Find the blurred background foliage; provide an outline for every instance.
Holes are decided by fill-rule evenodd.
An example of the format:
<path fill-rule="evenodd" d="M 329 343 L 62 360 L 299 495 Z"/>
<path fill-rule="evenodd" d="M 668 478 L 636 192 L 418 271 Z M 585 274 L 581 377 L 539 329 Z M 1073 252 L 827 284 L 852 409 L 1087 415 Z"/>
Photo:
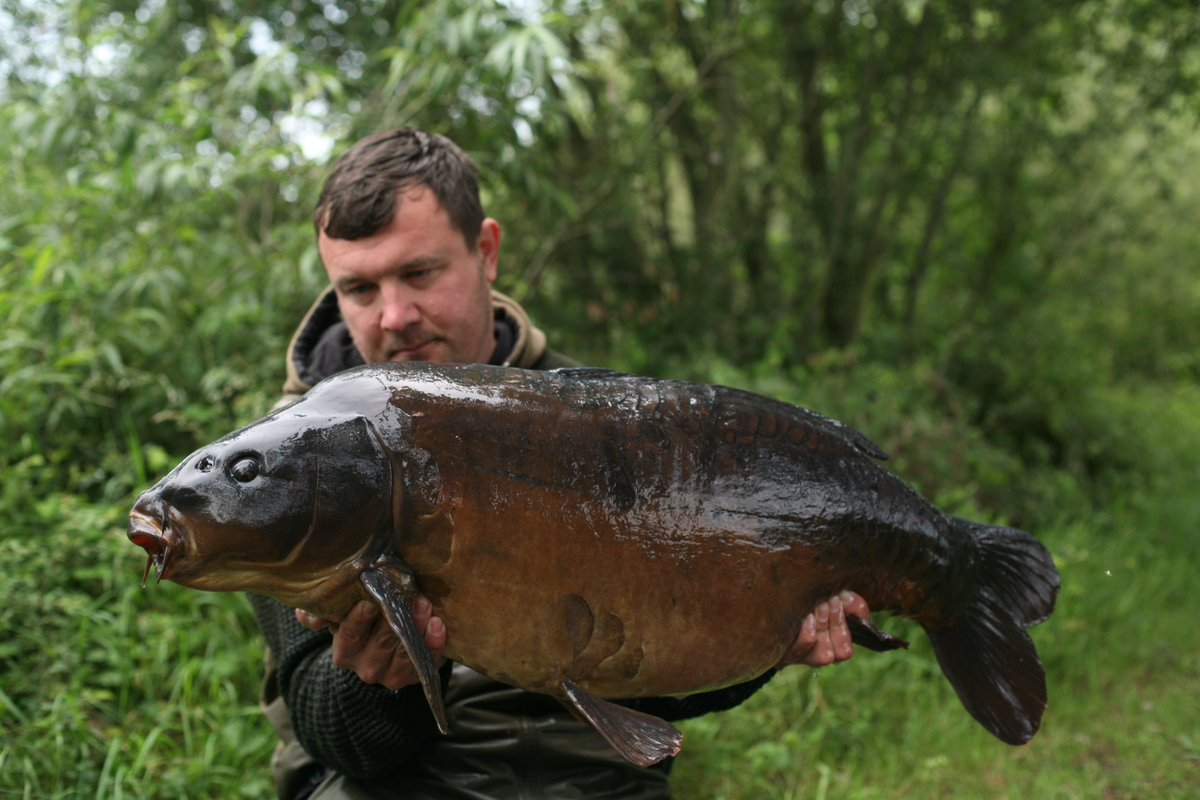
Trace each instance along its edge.
<path fill-rule="evenodd" d="M 622 0 L 322 0 L 15 0 L 0 9 L 0 556 L 6 597 L 0 715 L 6 730 L 77 731 L 62 767 L 49 770 L 34 755 L 49 739 L 0 751 L 0 776 L 43 796 L 224 796 L 198 788 L 222 760 L 174 719 L 123 731 L 169 683 L 184 698 L 172 659 L 203 661 L 203 698 L 241 695 L 238 723 L 253 726 L 252 623 L 235 599 L 194 598 L 160 585 L 151 601 L 131 587 L 138 559 L 116 542 L 129 498 L 193 448 L 268 409 L 283 379 L 282 349 L 323 282 L 308 216 L 330 159 L 363 134 L 400 124 L 447 133 L 479 161 L 487 210 L 505 229 L 499 288 L 521 299 L 558 348 L 588 363 L 669 377 L 737 384 L 806 405 L 856 425 L 893 452 L 893 467 L 946 509 L 1039 529 L 1086 517 L 1097 531 L 1121 529 L 1113 501 L 1170 484 L 1192 501 L 1199 476 L 1200 308 L 1197 100 L 1200 18 L 1190 3 L 1141 0 L 894 0 L 669 0 L 657 4 Z M 172 627 L 172 615 L 195 614 L 219 630 L 246 629 L 234 653 L 216 658 L 200 634 Z M 157 666 L 134 665 L 121 647 L 84 652 L 95 634 L 155 636 Z M 271 736 L 213 718 L 252 766 Z M 180 771 L 160 749 L 168 739 L 199 768 Z M 265 783 L 249 781 L 238 790 L 261 797 Z M 101 677 L 85 692 L 78 684 L 89 669 Z M 135 789 L 140 774 L 167 784 Z"/>

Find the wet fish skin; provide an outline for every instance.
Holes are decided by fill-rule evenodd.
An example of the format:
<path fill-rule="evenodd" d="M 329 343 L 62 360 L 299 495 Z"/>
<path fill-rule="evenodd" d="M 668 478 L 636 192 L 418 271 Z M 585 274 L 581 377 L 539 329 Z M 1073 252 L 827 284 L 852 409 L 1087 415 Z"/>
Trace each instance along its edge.
<path fill-rule="evenodd" d="M 938 657 L 968 710 L 1002 740 L 1020 744 L 1034 734 L 1045 705 L 1045 679 L 1026 628 L 1050 614 L 1059 581 L 1048 553 L 1027 533 L 945 517 L 875 461 L 884 454 L 859 432 L 816 413 L 738 390 L 586 369 L 536 372 L 481 366 L 373 365 L 327 379 L 303 399 L 196 452 L 135 503 L 129 537 L 147 549 L 161 576 L 201 589 L 257 591 L 337 621 L 360 599 L 371 597 L 401 628 L 413 590 L 428 596 L 450 632 L 445 654 L 507 683 L 556 695 L 589 719 L 635 763 L 651 763 L 677 749 L 677 737 L 599 698 L 682 695 L 740 683 L 774 666 L 815 604 L 845 588 L 860 593 L 871 607 L 916 619 L 930 632 Z M 425 645 L 412 633 L 400 637 L 416 657 Z M 424 683 L 435 712 L 439 703 L 435 675 Z M 652 732 L 648 747 L 630 731 L 645 723 Z M 860 628 L 860 641 L 888 646 Z"/>

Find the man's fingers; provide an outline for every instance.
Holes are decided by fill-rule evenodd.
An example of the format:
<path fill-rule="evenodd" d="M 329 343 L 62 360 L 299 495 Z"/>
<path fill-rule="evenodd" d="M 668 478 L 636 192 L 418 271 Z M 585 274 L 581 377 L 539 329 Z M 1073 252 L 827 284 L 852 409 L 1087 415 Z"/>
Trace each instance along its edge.
<path fill-rule="evenodd" d="M 805 618 L 795 641 L 782 658 L 779 665 L 799 663 L 815 668 L 825 667 L 849 659 L 853 654 L 853 641 L 846 619 L 846 614 L 854 614 L 864 619 L 868 618 L 869 609 L 865 600 L 854 592 L 845 591 L 819 605 Z"/>
<path fill-rule="evenodd" d="M 368 683 L 377 683 L 394 690 L 418 682 L 418 677 L 415 668 L 399 640 L 391 630 L 381 623 L 377 628 L 360 660 L 360 664 L 356 671 L 360 678 Z"/>
<path fill-rule="evenodd" d="M 325 619 L 312 614 L 301 609 L 295 609 L 295 616 L 298 622 L 313 631 L 318 631 L 330 623 Z"/>
<path fill-rule="evenodd" d="M 373 603 L 364 600 L 359 602 L 352 610 L 343 621 L 338 632 L 339 637 L 347 644 L 352 645 L 362 644 L 368 641 L 374 629 L 379 610 Z"/>
<path fill-rule="evenodd" d="M 368 601 L 360 601 L 343 620 L 334 635 L 332 651 L 333 661 L 339 667 L 358 670 L 357 658 L 366 648 L 371 636 L 378 608 Z"/>
<path fill-rule="evenodd" d="M 437 617 L 432 617 L 425 630 L 425 640 L 427 645 L 436 659 L 440 660 L 442 650 L 445 646 L 447 637 L 445 626 L 441 619 Z"/>
<path fill-rule="evenodd" d="M 446 638 L 445 625 L 439 617 L 434 616 L 432 603 L 425 596 L 417 595 L 414 601 L 413 610 L 414 622 L 423 635 L 426 643 L 436 660 L 440 658 L 441 651 L 445 645 Z"/>
<path fill-rule="evenodd" d="M 335 666 L 354 671 L 365 683 L 378 684 L 394 690 L 419 682 L 419 676 L 405 648 L 387 622 L 380 616 L 378 608 L 368 601 L 361 601 L 345 618 L 334 634 L 332 656 Z M 419 596 L 415 599 L 412 611 L 418 630 L 422 631 L 427 645 L 440 666 L 442 650 L 446 640 L 446 629 L 441 619 L 434 616 L 432 604 L 425 597 Z"/>
<path fill-rule="evenodd" d="M 815 668 L 827 666 L 847 660 L 853 655 L 853 641 L 846 618 L 849 613 L 865 620 L 869 618 L 869 608 L 867 603 L 859 594 L 846 590 L 818 605 L 804 620 L 795 641 L 784 654 L 777 666 L 799 663 Z"/>
<path fill-rule="evenodd" d="M 419 682 L 419 675 L 414 664 L 404 648 L 393 634 L 387 637 L 381 637 L 379 645 L 385 649 L 390 642 L 392 656 L 385 673 L 376 682 L 394 690 Z M 433 605 L 424 597 L 418 595 L 415 599 L 413 607 L 413 617 L 418 629 L 422 631 L 426 645 L 430 650 L 437 664 L 442 665 L 441 651 L 445 644 L 446 636 L 445 626 L 441 619 L 433 615 Z"/>
<path fill-rule="evenodd" d="M 794 647 L 802 653 L 806 652 L 814 646 L 817 640 L 816 618 L 815 614 L 810 613 L 803 621 L 801 629 Z"/>
<path fill-rule="evenodd" d="M 859 594 L 844 589 L 839 595 L 845 614 L 856 616 L 864 620 L 869 620 L 870 610 L 867 603 Z"/>
<path fill-rule="evenodd" d="M 405 669 L 410 666 L 406 654 L 397 637 L 385 620 L 379 618 L 376 610 L 364 632 L 361 617 L 353 632 L 355 638 L 348 638 L 339 643 L 339 636 L 334 639 L 334 664 L 352 670 L 366 683 L 381 684 L 393 689 L 408 684 L 404 681 L 407 676 Z M 351 616 L 358 617 L 358 607 Z"/>
<path fill-rule="evenodd" d="M 818 604 L 812 615 L 815 619 L 815 629 L 816 639 L 813 646 L 800 662 L 814 668 L 818 668 L 832 664 L 834 660 L 834 651 L 829 632 L 830 624 L 833 617 L 833 607 L 835 600 Z"/>
<path fill-rule="evenodd" d="M 850 632 L 846 620 L 846 614 L 843 603 L 840 597 L 831 600 L 829 604 L 830 612 L 828 623 L 828 632 L 833 663 L 837 663 L 849 659 L 853 653 L 853 645 Z"/>
<path fill-rule="evenodd" d="M 780 659 L 777 667 L 798 663 L 805 663 L 818 642 L 817 623 L 817 617 L 815 612 L 807 615 L 804 620 L 795 640 Z"/>
<path fill-rule="evenodd" d="M 418 630 L 424 631 L 433 615 L 431 602 L 422 595 L 417 595 L 414 599 L 412 610 L 413 619 Z"/>

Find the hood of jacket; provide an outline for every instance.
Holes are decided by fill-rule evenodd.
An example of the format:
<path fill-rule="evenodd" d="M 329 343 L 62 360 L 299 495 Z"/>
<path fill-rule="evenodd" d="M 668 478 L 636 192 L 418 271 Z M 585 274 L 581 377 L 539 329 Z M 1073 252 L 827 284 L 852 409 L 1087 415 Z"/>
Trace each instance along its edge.
<path fill-rule="evenodd" d="M 339 311 L 335 290 L 330 286 L 318 298 L 305 315 L 289 344 L 286 361 L 287 374 L 283 389 L 285 396 L 281 402 L 288 401 L 306 392 L 322 379 L 336 373 L 365 363 L 354 344 Z M 523 308 L 516 301 L 492 289 L 492 299 L 498 346 L 490 363 L 529 369 L 543 361 L 547 351 L 546 335 L 533 325 Z"/>

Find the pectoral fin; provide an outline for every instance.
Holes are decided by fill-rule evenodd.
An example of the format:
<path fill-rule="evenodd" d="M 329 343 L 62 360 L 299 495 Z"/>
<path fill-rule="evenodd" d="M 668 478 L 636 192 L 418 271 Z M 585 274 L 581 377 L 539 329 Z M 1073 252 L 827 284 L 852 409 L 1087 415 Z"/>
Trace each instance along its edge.
<path fill-rule="evenodd" d="M 885 632 L 878 628 L 868 621 L 855 615 L 847 614 L 846 619 L 853 643 L 878 652 L 901 648 L 906 649 L 910 646 L 908 642 Z"/>
<path fill-rule="evenodd" d="M 448 730 L 440 678 L 435 660 L 413 618 L 409 605 L 415 590 L 411 575 L 394 564 L 381 560 L 362 573 L 360 579 L 367 591 L 379 604 L 389 625 L 396 634 L 405 648 L 416 669 L 430 707 L 441 733 L 446 734 Z"/>
<path fill-rule="evenodd" d="M 623 707 L 600 698 L 568 679 L 564 679 L 560 685 L 562 692 L 561 698 L 578 716 L 587 721 L 627 760 L 639 766 L 648 767 L 679 752 L 682 735 L 680 731 L 661 718 Z"/>

